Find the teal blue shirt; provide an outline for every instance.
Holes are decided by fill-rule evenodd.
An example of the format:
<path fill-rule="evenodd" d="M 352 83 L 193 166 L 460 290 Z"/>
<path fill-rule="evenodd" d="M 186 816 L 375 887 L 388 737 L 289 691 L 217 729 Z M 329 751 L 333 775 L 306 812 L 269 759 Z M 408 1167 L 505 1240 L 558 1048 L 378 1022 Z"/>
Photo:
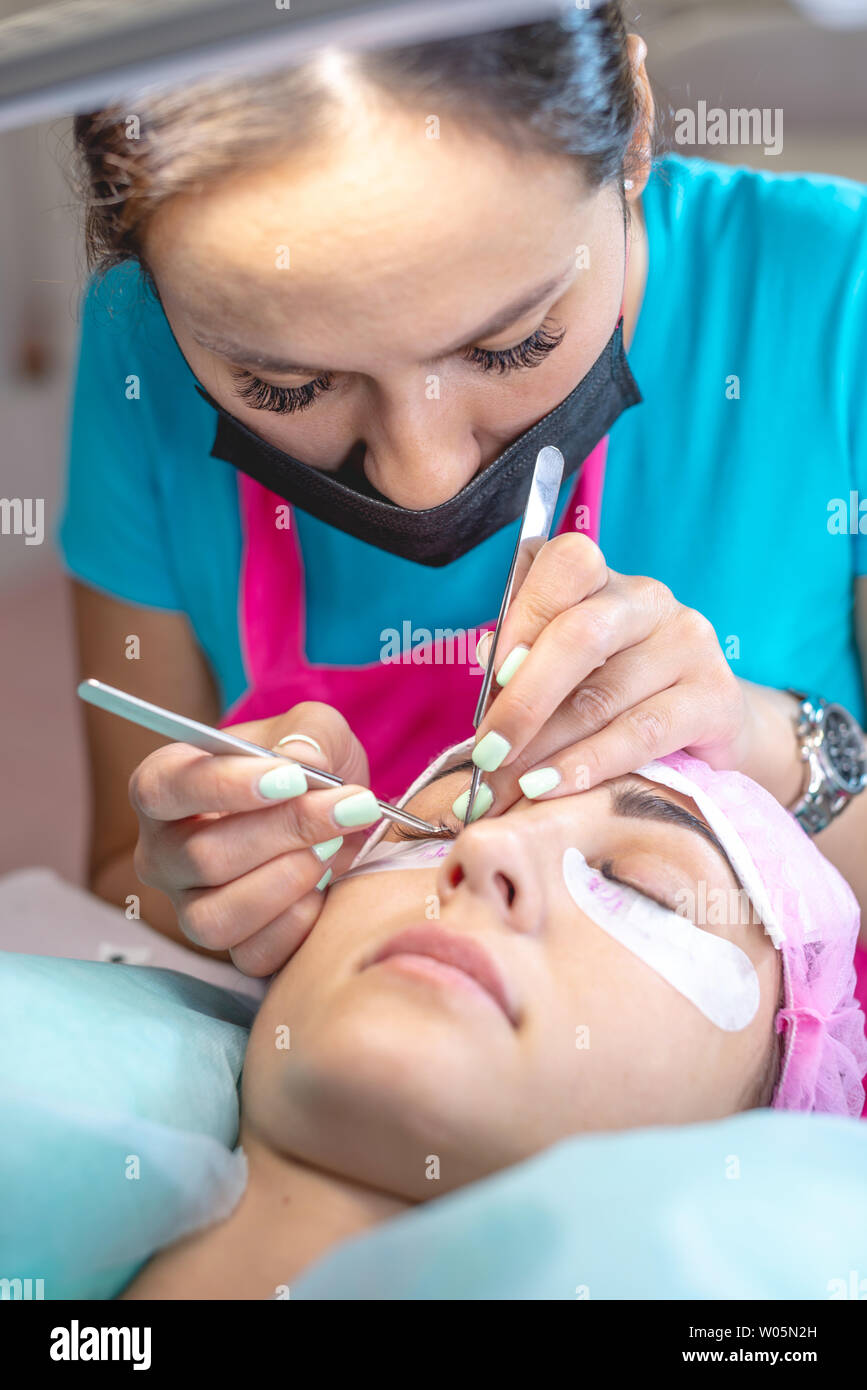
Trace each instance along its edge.
<path fill-rule="evenodd" d="M 865 717 L 865 700 L 853 625 L 853 584 L 867 565 L 867 187 L 822 175 L 772 174 L 668 156 L 658 162 L 643 198 L 649 245 L 648 281 L 629 358 L 645 401 L 622 416 L 611 430 L 600 545 L 612 569 L 655 577 L 711 620 L 736 674 L 765 685 L 814 689 Z M 79 580 L 128 602 L 186 613 L 216 676 L 225 708 L 247 687 L 237 622 L 242 544 L 237 475 L 231 465 L 210 456 L 217 416 L 200 396 L 158 303 L 145 289 L 134 265 L 123 265 L 90 288 L 85 300 L 71 435 L 67 496 L 58 538 L 67 567 Z M 435 571 L 389 555 L 295 512 L 304 561 L 307 657 L 314 663 L 350 665 L 376 661 L 389 630 L 475 627 L 495 616 L 515 532 L 510 526 L 453 565 Z"/>

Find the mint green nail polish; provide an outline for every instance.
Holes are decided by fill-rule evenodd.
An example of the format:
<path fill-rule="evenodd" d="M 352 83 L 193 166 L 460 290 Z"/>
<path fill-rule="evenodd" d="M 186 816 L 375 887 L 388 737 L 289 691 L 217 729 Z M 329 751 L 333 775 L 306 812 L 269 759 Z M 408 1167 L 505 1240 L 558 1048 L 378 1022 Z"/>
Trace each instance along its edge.
<path fill-rule="evenodd" d="M 473 808 L 471 822 L 475 821 L 489 810 L 493 802 L 493 795 L 489 787 L 483 781 L 479 786 Z M 469 799 L 469 789 L 458 797 L 453 804 L 452 809 L 454 816 L 461 822 L 465 820 Z"/>
<path fill-rule="evenodd" d="M 313 852 L 321 862 L 325 862 L 337 853 L 343 843 L 343 836 L 338 836 L 323 842 L 318 843 L 311 846 Z"/>
<path fill-rule="evenodd" d="M 302 770 L 297 764 L 287 761 L 285 765 L 272 769 L 261 777 L 258 783 L 258 789 L 261 795 L 269 799 L 289 799 L 307 791 L 307 780 Z"/>
<path fill-rule="evenodd" d="M 499 686 L 504 687 L 515 674 L 529 654 L 529 648 L 523 645 L 517 645 L 505 659 L 495 677 Z"/>
<path fill-rule="evenodd" d="M 485 772 L 493 772 L 499 767 L 511 749 L 511 743 L 494 731 L 489 731 L 475 747 L 472 754 L 472 762 Z"/>
<path fill-rule="evenodd" d="M 542 795 L 554 789 L 562 781 L 562 776 L 556 768 L 550 767 L 543 767 L 526 773 L 518 779 L 518 783 L 526 797 L 531 799 Z"/>
<path fill-rule="evenodd" d="M 333 809 L 333 815 L 337 824 L 344 827 L 355 828 L 370 825 L 381 818 L 381 813 L 374 794 L 370 791 L 364 791 L 344 798 L 337 802 Z"/>
<path fill-rule="evenodd" d="M 333 875 L 333 871 L 330 867 L 315 886 L 318 891 L 323 891 L 330 881 Z"/>

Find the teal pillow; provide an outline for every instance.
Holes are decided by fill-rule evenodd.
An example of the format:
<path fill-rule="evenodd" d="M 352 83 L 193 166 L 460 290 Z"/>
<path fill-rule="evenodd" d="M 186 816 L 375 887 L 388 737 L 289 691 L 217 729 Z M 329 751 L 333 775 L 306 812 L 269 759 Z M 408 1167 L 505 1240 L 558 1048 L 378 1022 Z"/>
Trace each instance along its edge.
<path fill-rule="evenodd" d="M 589 1135 L 570 1139 L 525 1162 L 421 1207 L 334 1250 L 291 1285 L 291 1298 L 336 1300 L 839 1299 L 863 1297 L 867 1284 L 867 1124 L 859 1120 L 761 1110 L 706 1124 Z"/>
<path fill-rule="evenodd" d="M 114 1297 L 157 1248 L 233 1209 L 245 1184 L 242 1152 L 234 1152 L 239 1120 L 238 1085 L 255 1002 L 175 971 L 2 952 L 0 966 L 0 1279 L 30 1281 L 30 1295 L 49 1299 Z"/>

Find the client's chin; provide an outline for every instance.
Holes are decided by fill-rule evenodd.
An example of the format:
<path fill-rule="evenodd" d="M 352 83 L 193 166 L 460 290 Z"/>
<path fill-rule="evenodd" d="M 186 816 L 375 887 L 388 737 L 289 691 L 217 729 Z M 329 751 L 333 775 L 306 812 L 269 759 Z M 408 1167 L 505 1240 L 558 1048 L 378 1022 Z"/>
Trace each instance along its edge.
<path fill-rule="evenodd" d="M 433 1198 L 528 1156 L 527 1138 L 516 1148 L 523 1127 L 515 1124 L 517 1065 L 515 1034 L 497 1005 L 470 983 L 415 971 L 415 959 L 370 965 L 325 999 L 303 1001 L 281 989 L 278 1008 L 267 997 L 257 1018 L 247 1052 L 243 1081 L 241 1143 L 247 1130 L 280 1153 L 413 1201 Z"/>

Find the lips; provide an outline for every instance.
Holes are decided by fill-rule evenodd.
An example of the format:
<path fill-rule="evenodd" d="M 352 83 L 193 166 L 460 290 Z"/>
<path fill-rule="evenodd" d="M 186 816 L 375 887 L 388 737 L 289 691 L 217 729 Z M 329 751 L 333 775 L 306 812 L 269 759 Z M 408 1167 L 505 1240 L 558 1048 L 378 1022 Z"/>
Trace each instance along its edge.
<path fill-rule="evenodd" d="M 425 957 L 462 972 L 488 993 L 506 1016 L 513 1027 L 517 1026 L 518 1012 L 499 972 L 488 954 L 478 942 L 468 937 L 426 925 L 406 929 L 389 940 L 367 964 L 375 965 L 397 955 L 412 955 Z"/>

